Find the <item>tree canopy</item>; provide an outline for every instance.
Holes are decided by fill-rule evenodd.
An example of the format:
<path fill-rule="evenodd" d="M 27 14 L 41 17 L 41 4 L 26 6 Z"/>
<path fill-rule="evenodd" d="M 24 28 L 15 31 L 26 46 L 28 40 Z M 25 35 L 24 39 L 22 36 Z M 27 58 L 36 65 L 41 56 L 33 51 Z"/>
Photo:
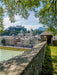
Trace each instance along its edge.
<path fill-rule="evenodd" d="M 4 46 L 6 42 L 5 39 L 2 39 L 1 42 Z"/>
<path fill-rule="evenodd" d="M 3 36 L 7 35 L 8 36 L 14 36 L 12 35 L 16 36 L 20 33 L 23 33 L 25 36 L 25 33 L 30 33 L 31 30 L 34 36 L 35 35 L 39 35 L 44 31 L 47 29 L 40 27 L 34 30 L 33 29 L 29 30 L 28 30 L 24 27 L 20 25 L 16 25 L 18 26 L 11 26 L 4 30 L 0 35 Z"/>
<path fill-rule="evenodd" d="M 0 35 L 6 35 L 11 36 L 12 35 L 16 35 L 20 33 L 24 33 L 24 35 L 27 31 L 27 29 L 20 25 L 18 26 L 19 25 L 15 26 L 11 26 L 4 30 Z"/>
<path fill-rule="evenodd" d="M 36 19 L 38 16 L 39 18 L 39 22 L 43 24 L 48 27 L 52 32 L 53 28 L 56 29 L 57 29 L 57 0 L 0 0 L 0 3 L 2 3 L 2 6 L 0 6 L 0 30 L 2 28 L 3 30 L 3 18 L 5 11 L 10 18 L 11 22 L 15 22 L 15 20 L 14 15 L 18 15 L 17 14 L 22 16 L 23 18 L 27 19 L 28 18 L 30 14 L 29 11 L 34 11 Z M 37 8 L 41 6 L 42 3 L 42 6 L 39 12 L 37 9 L 39 9 Z"/>
<path fill-rule="evenodd" d="M 40 23 L 41 23 L 47 26 L 48 28 L 48 30 L 52 31 L 54 35 L 57 33 L 57 0 L 49 0 L 44 3 L 43 4 L 43 8 L 40 10 L 39 15 Z"/>

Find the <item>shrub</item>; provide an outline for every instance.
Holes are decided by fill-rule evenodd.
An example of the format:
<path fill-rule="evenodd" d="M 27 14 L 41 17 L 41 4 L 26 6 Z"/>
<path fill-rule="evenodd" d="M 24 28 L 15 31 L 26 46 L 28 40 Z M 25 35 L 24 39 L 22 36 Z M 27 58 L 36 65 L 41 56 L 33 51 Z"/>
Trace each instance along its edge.
<path fill-rule="evenodd" d="M 5 39 L 2 39 L 1 42 L 4 46 L 6 42 Z"/>

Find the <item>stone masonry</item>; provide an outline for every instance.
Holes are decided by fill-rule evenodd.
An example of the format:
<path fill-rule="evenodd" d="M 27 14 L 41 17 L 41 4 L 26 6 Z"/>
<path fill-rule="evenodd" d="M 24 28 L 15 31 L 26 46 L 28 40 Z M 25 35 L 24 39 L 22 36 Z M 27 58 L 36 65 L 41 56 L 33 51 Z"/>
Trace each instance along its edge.
<path fill-rule="evenodd" d="M 42 69 L 42 63 L 44 62 L 45 54 L 46 46 L 46 42 L 43 42 L 35 46 L 34 47 L 34 48 L 25 52 L 21 55 L 15 57 L 7 61 L 5 61 L 2 63 L 0 63 L 0 75 L 39 75 Z"/>

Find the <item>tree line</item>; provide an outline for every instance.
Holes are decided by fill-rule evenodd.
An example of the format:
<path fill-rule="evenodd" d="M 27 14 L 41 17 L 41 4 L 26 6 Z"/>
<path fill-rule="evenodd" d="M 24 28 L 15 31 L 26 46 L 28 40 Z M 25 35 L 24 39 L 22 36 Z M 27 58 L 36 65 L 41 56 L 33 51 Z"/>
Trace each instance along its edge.
<path fill-rule="evenodd" d="M 24 33 L 30 33 L 31 30 L 34 36 L 35 35 L 40 35 L 43 31 L 38 29 L 32 30 L 34 29 L 28 30 L 23 26 L 19 25 L 20 26 L 16 25 L 18 26 L 11 26 L 6 29 L 0 34 L 1 36 L 5 35 L 12 36 L 14 33 L 15 36 L 20 33 L 26 34 Z"/>

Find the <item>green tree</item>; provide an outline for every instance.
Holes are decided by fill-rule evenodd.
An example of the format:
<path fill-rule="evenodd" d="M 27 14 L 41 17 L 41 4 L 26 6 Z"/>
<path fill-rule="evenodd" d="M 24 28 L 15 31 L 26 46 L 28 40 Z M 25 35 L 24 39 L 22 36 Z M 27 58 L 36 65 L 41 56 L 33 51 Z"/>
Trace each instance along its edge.
<path fill-rule="evenodd" d="M 48 29 L 54 33 L 54 31 L 56 35 L 57 25 L 57 0 L 45 0 L 47 1 L 43 0 L 44 1 L 43 4 L 43 8 L 41 9 L 39 13 L 39 17 L 40 23 L 41 23 L 48 27 Z"/>
<path fill-rule="evenodd" d="M 1 35 L 12 35 L 12 34 L 16 35 L 21 32 L 22 33 L 26 33 L 27 31 L 27 29 L 25 27 L 21 26 L 17 26 L 19 25 L 15 26 L 11 26 L 9 27 L 0 34 Z"/>
<path fill-rule="evenodd" d="M 4 28 L 3 25 L 3 15 L 4 17 L 3 13 L 4 11 L 2 7 L 0 7 L 0 34 L 2 32 Z"/>
<path fill-rule="evenodd" d="M 2 39 L 1 42 L 4 46 L 6 42 L 5 39 Z"/>
<path fill-rule="evenodd" d="M 57 9 L 56 9 L 57 8 L 57 0 L 9 0 L 9 1 L 8 0 L 0 0 L 1 3 L 6 6 L 4 8 L 1 5 L 0 10 L 3 10 L 0 12 L 0 16 L 2 16 L 0 17 L 0 21 L 1 23 L 3 22 L 3 16 L 4 14 L 3 13 L 6 12 L 7 13 L 11 21 L 11 22 L 15 22 L 14 15 L 17 15 L 18 14 L 21 15 L 24 18 L 27 19 L 30 14 L 29 11 L 34 11 L 35 14 L 35 17 L 39 17 L 39 21 L 40 21 L 40 23 L 44 24 L 45 26 L 47 26 L 48 28 L 53 27 L 55 29 L 57 27 Z M 37 10 L 38 8 L 41 5 L 42 2 L 42 5 L 43 5 L 42 8 L 40 9 L 40 11 Z M 2 17 L 2 20 L 1 20 L 1 17 Z M 2 15 L 1 14 L 2 14 Z M 1 25 L 2 25 L 2 24 Z"/>

